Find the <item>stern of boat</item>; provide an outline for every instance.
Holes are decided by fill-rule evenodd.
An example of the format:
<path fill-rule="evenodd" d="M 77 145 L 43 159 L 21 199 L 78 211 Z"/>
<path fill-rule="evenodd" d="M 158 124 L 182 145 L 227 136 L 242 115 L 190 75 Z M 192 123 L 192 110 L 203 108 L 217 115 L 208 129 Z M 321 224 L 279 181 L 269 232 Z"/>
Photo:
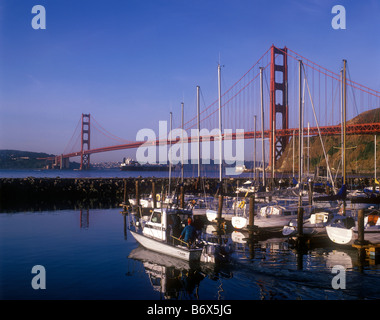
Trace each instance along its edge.
<path fill-rule="evenodd" d="M 326 229 L 327 234 L 330 240 L 338 244 L 347 245 L 352 244 L 355 239 L 354 238 L 353 228 L 347 229 L 342 227 L 334 226 L 327 226 Z"/>

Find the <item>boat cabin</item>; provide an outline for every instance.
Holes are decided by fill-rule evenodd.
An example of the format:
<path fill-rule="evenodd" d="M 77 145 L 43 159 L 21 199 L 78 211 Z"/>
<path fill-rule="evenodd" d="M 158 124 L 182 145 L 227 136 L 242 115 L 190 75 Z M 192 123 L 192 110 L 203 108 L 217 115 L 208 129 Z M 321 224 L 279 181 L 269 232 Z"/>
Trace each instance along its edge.
<path fill-rule="evenodd" d="M 329 221 L 330 213 L 328 212 L 317 212 L 315 213 L 310 215 L 310 224 L 324 224 L 328 222 Z"/>
<path fill-rule="evenodd" d="M 149 219 L 145 224 L 143 230 L 143 234 L 150 237 L 163 241 L 167 241 L 170 237 L 171 234 L 175 237 L 179 237 L 183 229 L 187 224 L 187 220 L 189 217 L 193 218 L 192 211 L 188 210 L 173 208 L 157 208 L 153 210 L 153 211 Z"/>

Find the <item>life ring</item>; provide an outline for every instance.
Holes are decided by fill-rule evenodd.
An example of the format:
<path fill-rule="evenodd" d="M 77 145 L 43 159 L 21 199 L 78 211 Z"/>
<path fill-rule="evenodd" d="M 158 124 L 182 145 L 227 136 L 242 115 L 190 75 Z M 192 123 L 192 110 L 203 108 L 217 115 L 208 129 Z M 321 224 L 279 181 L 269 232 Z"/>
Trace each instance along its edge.
<path fill-rule="evenodd" d="M 160 201 L 161 197 L 160 199 L 160 194 L 156 194 L 156 200 L 159 201 Z"/>

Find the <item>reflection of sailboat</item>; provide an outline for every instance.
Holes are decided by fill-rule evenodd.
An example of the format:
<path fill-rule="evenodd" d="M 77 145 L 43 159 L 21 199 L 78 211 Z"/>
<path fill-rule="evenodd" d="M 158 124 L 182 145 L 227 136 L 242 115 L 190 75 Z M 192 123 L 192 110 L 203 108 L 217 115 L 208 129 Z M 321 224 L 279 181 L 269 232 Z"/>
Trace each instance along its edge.
<path fill-rule="evenodd" d="M 233 250 L 231 238 L 219 229 L 214 225 L 209 224 L 204 231 L 201 236 L 202 240 L 205 245 L 205 248 L 202 254 L 201 259 L 202 262 L 209 262 L 214 263 L 224 261 L 228 261 L 229 257 Z"/>
<path fill-rule="evenodd" d="M 249 235 L 247 231 L 240 230 L 238 231 L 233 231 L 231 234 L 231 239 L 233 242 L 234 251 L 234 255 L 235 259 L 241 260 L 242 259 L 252 259 L 254 256 L 254 243 L 253 241 L 249 241 Z"/>
<path fill-rule="evenodd" d="M 160 254 L 161 253 L 154 252 L 141 246 L 139 246 L 130 252 L 128 258 L 145 262 L 149 262 L 163 266 L 168 267 L 174 267 L 181 270 L 190 268 L 190 263 L 187 261 L 173 257 Z"/>
<path fill-rule="evenodd" d="M 199 299 L 198 294 L 199 286 L 202 280 L 207 277 L 214 281 L 232 277 L 232 273 L 221 265 L 215 265 L 187 262 L 183 260 L 172 257 L 164 256 L 159 253 L 153 252 L 143 247 L 139 247 L 131 251 L 128 257 L 130 259 L 141 261 L 149 278 L 151 284 L 154 290 L 160 292 L 165 299 Z"/>
<path fill-rule="evenodd" d="M 200 282 L 206 277 L 200 270 L 193 268 L 183 260 L 172 257 L 163 256 L 159 254 L 146 249 L 140 246 L 132 251 L 128 257 L 128 258 L 141 261 L 149 278 L 151 284 L 154 290 L 160 292 L 165 299 L 194 298 L 198 298 L 198 290 Z"/>
<path fill-rule="evenodd" d="M 231 234 L 231 240 L 235 243 L 245 244 L 246 243 L 249 236 L 248 232 L 239 230 L 241 231 L 233 231 Z"/>
<path fill-rule="evenodd" d="M 330 268 L 332 268 L 337 265 L 341 265 L 342 266 L 346 269 L 352 269 L 353 267 L 352 257 L 347 253 L 346 252 L 333 250 L 327 254 L 326 262 L 326 266 Z"/>

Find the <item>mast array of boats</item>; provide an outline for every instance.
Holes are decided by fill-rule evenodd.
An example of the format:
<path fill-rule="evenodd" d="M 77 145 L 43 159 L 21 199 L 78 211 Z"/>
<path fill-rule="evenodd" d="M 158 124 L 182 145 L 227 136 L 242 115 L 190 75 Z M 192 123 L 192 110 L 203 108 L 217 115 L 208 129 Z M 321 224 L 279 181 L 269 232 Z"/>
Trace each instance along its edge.
<path fill-rule="evenodd" d="M 302 77 L 304 68 L 301 60 L 299 60 L 299 162 L 297 186 L 286 189 L 266 191 L 265 149 L 264 142 L 264 105 L 263 82 L 263 67 L 260 68 L 260 96 L 261 106 L 262 172 L 261 187 L 245 185 L 243 189 L 237 186 L 236 197 L 222 197 L 222 145 L 223 135 L 222 131 L 221 96 L 221 67 L 218 62 L 219 149 L 219 177 L 221 201 L 213 209 L 208 202 L 206 209 L 203 205 L 202 212 L 211 224 L 216 221 L 219 225 L 221 219 L 231 222 L 231 226 L 236 230 L 249 230 L 247 209 L 249 205 L 250 195 L 254 195 L 254 225 L 258 231 L 281 233 L 286 238 L 298 236 L 302 227 L 302 237 L 325 237 L 338 244 L 351 244 L 360 237 L 360 224 L 364 229 L 365 239 L 371 243 L 376 244 L 380 243 L 380 225 L 379 212 L 373 210 L 358 222 L 357 215 L 357 210 L 369 206 L 357 206 L 352 200 L 347 207 L 346 176 L 346 88 L 347 84 L 346 73 L 346 60 L 343 60 L 341 97 L 342 117 L 342 188 L 337 192 L 333 181 L 320 132 L 319 135 L 326 160 L 328 180 L 331 182 L 335 195 L 325 197 L 316 197 L 312 187 L 313 183 L 309 178 L 309 189 L 306 193 L 304 189 L 303 158 L 303 112 L 306 88 L 308 89 L 317 127 L 319 128 L 306 76 Z M 131 232 L 137 241 L 146 248 L 178 258 L 190 261 L 216 262 L 216 245 L 201 239 L 190 246 L 180 241 L 174 236 L 167 233 L 170 228 L 169 221 L 181 215 L 182 221 L 185 216 L 194 217 L 193 210 L 195 205 L 189 210 L 162 203 L 158 208 L 154 208 L 147 221 L 140 220 L 137 230 Z M 198 169 L 198 178 L 201 179 L 200 136 L 200 119 L 199 86 L 197 87 Z M 172 156 L 170 151 L 169 158 L 169 195 L 171 191 Z M 256 175 L 256 135 L 254 141 L 254 181 L 257 182 Z M 181 185 L 184 181 L 184 162 L 182 149 L 181 168 Z M 182 116 L 181 117 L 182 129 L 184 129 L 184 103 L 181 103 Z M 293 131 L 293 180 L 295 175 L 294 162 L 294 153 L 295 135 Z M 170 133 L 172 129 L 172 115 L 170 111 Z M 245 190 L 245 195 L 239 199 L 239 193 Z M 272 164 L 272 178 L 274 173 L 274 164 Z M 376 178 L 376 156 L 375 158 L 375 180 Z M 256 133 L 256 115 L 254 124 Z M 171 147 L 172 139 L 170 135 L 169 139 Z M 182 148 L 184 141 L 182 136 L 181 141 Z"/>

